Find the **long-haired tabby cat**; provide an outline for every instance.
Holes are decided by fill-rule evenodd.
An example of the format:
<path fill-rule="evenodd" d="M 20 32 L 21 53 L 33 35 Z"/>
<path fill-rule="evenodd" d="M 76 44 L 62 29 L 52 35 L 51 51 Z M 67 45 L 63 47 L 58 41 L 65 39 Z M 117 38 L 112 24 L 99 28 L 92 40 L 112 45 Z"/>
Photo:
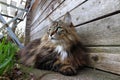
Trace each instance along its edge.
<path fill-rule="evenodd" d="M 20 61 L 26 65 L 30 66 L 34 66 L 36 68 L 40 69 L 56 71 L 61 73 L 62 74 L 70 76 L 73 75 L 77 74 L 79 68 L 80 68 L 85 65 L 86 65 L 87 61 L 87 55 L 85 51 L 85 49 L 82 44 L 81 45 L 80 39 L 71 21 L 71 17 L 69 13 L 68 13 L 64 16 L 64 20 L 57 21 L 53 21 L 51 22 L 52 24 L 53 25 L 49 26 L 48 30 L 44 36 L 40 39 L 37 39 L 29 43 L 24 49 L 20 50 L 20 57 L 21 57 Z"/>

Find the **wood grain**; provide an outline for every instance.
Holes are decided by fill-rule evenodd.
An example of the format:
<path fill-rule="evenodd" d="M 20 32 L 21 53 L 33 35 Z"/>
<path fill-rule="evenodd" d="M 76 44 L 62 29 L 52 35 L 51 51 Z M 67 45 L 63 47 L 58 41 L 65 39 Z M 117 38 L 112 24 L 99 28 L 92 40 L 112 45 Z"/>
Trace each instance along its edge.
<path fill-rule="evenodd" d="M 66 14 L 66 13 L 71 11 L 75 9 L 76 7 L 80 6 L 88 0 L 66 0 L 63 4 L 59 5 L 61 6 L 57 8 L 49 17 L 54 20 L 55 20 Z"/>
<path fill-rule="evenodd" d="M 70 11 L 79 5 L 86 0 L 65 0 L 58 8 L 49 15 L 50 18 L 54 20 L 64 15 L 65 13 Z M 49 21 L 46 21 L 47 17 L 43 22 L 41 22 L 47 15 L 48 17 L 48 15 L 51 11 L 46 10 L 46 12 L 43 12 L 45 13 L 41 16 L 42 17 L 37 20 L 37 21 L 39 24 L 32 25 L 34 26 L 31 28 L 31 32 L 34 32 L 34 29 L 35 31 L 40 30 L 39 28 L 40 26 L 39 25 L 47 24 L 48 26 L 47 22 Z M 35 29 L 36 27 L 38 29 Z M 52 5 L 52 4 L 51 3 L 51 5 Z M 71 7 L 71 5 L 72 5 L 72 6 Z M 44 23 L 45 22 L 47 23 Z M 44 25 L 44 27 L 45 27 L 45 26 Z"/>
<path fill-rule="evenodd" d="M 32 21 L 30 34 L 31 38 L 31 41 L 37 38 L 39 38 L 43 36 L 47 31 L 47 29 L 50 24 L 48 17 L 52 18 L 53 20 L 57 20 L 63 18 L 63 16 L 66 12 L 70 12 L 70 13 L 72 17 L 72 21 L 73 23 L 76 27 L 77 32 L 79 35 L 81 39 L 81 41 L 89 50 L 90 58 L 89 56 L 90 64 L 89 66 L 106 71 L 117 74 L 120 74 L 120 13 L 113 14 L 106 17 L 101 18 L 94 21 L 80 26 L 76 26 L 77 25 L 87 22 L 108 14 L 113 13 L 120 10 L 120 0 L 59 0 L 64 2 L 62 3 L 58 3 L 53 6 L 50 3 L 52 2 L 52 0 L 45 3 L 46 5 L 43 6 L 43 9 L 39 7 L 37 8 L 40 9 L 40 10 L 35 11 L 35 15 L 33 12 L 34 17 L 33 15 L 34 19 Z M 50 7 L 52 6 L 53 10 Z M 40 11 L 40 13 L 38 12 Z M 54 4 L 54 1 L 53 2 Z M 82 3 L 84 4 L 81 4 Z"/>
<path fill-rule="evenodd" d="M 112 53 L 113 54 L 103 53 L 90 53 L 90 66 L 94 67 L 95 68 L 110 72 L 118 74 L 120 74 L 120 54 L 116 54 Z"/>
<path fill-rule="evenodd" d="M 97 21 L 87 24 L 86 24 L 82 26 L 80 26 L 76 28 L 79 35 L 80 35 L 81 39 L 82 42 L 86 45 L 120 45 L 120 21 L 119 23 L 120 19 L 120 14 L 116 14 L 118 15 L 111 16 Z"/>
<path fill-rule="evenodd" d="M 90 57 L 89 56 L 90 63 L 89 67 L 90 66 L 94 68 L 99 69 L 113 73 L 118 74 L 120 75 L 120 47 L 86 47 L 89 49 L 89 53 Z"/>
<path fill-rule="evenodd" d="M 42 3 L 38 5 L 35 4 L 35 6 L 38 8 L 34 9 L 37 11 L 33 11 L 33 18 L 31 24 L 31 26 L 35 25 L 35 21 L 36 23 L 37 19 L 39 19 L 39 18 L 43 13 L 49 6 L 52 1 L 53 0 L 45 0 L 40 2 Z"/>
<path fill-rule="evenodd" d="M 117 10 L 120 10 L 120 7 L 118 5 L 120 2 L 117 0 L 113 1 L 109 1 L 101 0 L 103 1 L 97 0 L 97 3 L 96 0 L 92 0 L 88 1 L 81 5 L 77 7 L 75 8 L 77 9 L 73 9 L 75 6 L 73 6 L 69 8 L 69 5 L 67 7 L 66 5 L 70 2 L 67 0 L 62 4 L 61 5 L 61 6 L 57 9 L 50 15 L 48 16 L 51 18 L 54 20 L 55 20 L 62 16 L 68 11 L 73 10 L 70 12 L 72 16 L 72 21 L 74 25 L 76 25 L 80 24 L 84 21 L 85 22 L 91 20 L 100 16 L 102 16 L 109 13 L 113 12 Z M 43 27 L 45 27 L 45 26 L 42 26 L 43 24 L 47 24 L 46 27 L 47 25 L 48 25 L 46 20 L 47 18 L 42 22 L 41 22 L 38 20 L 36 24 L 32 26 L 34 27 L 31 28 L 31 33 L 33 33 L 37 32 L 41 29 L 43 28 L 40 28 L 39 29 L 40 25 Z M 82 1 L 78 3 L 77 2 L 75 3 L 74 0 L 69 4 L 72 4 L 72 3 L 76 4 L 76 6 L 78 5 L 83 2 L 84 1 Z M 82 10 L 83 8 L 82 6 L 86 6 L 84 9 L 86 10 L 83 10 L 85 12 L 80 12 L 82 7 Z M 89 7 L 95 8 L 91 10 L 94 12 L 89 12 Z M 104 5 L 105 7 L 103 8 L 99 8 Z M 94 6 L 90 6 L 92 5 L 94 4 Z M 105 10 L 110 10 L 108 11 Z M 88 18 L 86 19 L 83 18 Z M 44 22 L 46 21 L 46 23 Z M 111 7 L 108 7 L 109 6 Z M 107 9 L 108 8 L 110 9 Z M 101 12 L 98 12 L 99 11 Z M 95 14 L 92 14 L 93 13 Z M 83 14 L 85 15 L 82 15 Z"/>
<path fill-rule="evenodd" d="M 80 37 L 82 42 L 84 43 L 82 44 L 89 45 L 120 45 L 120 21 L 119 23 L 120 19 L 120 14 L 116 14 L 118 15 L 111 16 L 97 21 L 87 24 L 86 24 L 82 26 L 80 26 L 76 28 L 78 33 Z M 49 20 L 47 18 L 45 21 L 41 23 L 42 24 L 37 27 L 39 28 L 37 28 L 33 31 L 31 31 L 31 36 L 35 38 L 36 35 L 40 35 L 38 36 L 37 37 L 37 38 L 40 37 L 41 32 L 40 32 L 45 26 L 47 29 L 48 24 L 50 24 Z M 31 40 L 33 40 L 32 37 Z"/>
<path fill-rule="evenodd" d="M 43 22 L 43 18 L 44 20 L 47 16 L 48 18 L 48 15 L 52 13 L 57 7 L 61 5 L 62 2 L 64 2 L 64 0 L 53 0 L 51 4 L 50 2 L 50 4 L 47 8 L 46 10 L 45 8 L 45 10 L 37 19 L 31 26 L 31 30 L 33 30 L 38 27 L 41 23 L 42 20 Z"/>
<path fill-rule="evenodd" d="M 71 10 L 72 20 L 74 24 L 75 25 L 76 25 L 89 21 L 101 16 L 114 12 L 118 10 L 120 10 L 120 6 L 118 5 L 120 5 L 120 1 L 118 0 L 88 0 L 87 2 L 73 10 L 72 12 Z"/>

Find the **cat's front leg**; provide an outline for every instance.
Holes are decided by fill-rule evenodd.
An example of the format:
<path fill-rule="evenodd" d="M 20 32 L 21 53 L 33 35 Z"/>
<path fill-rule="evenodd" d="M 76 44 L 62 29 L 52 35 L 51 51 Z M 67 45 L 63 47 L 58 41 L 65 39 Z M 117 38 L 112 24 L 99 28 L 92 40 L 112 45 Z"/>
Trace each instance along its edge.
<path fill-rule="evenodd" d="M 61 61 L 59 58 L 53 65 L 53 70 L 58 72 L 64 75 L 70 76 L 75 75 L 77 74 L 77 70 L 76 70 L 75 66 L 72 65 L 70 61 L 71 60 L 65 59 L 67 60 Z"/>
<path fill-rule="evenodd" d="M 69 65 L 65 65 L 61 66 L 61 68 L 59 70 L 60 73 L 64 75 L 71 76 L 78 74 L 77 73 L 77 71 L 73 66 Z"/>

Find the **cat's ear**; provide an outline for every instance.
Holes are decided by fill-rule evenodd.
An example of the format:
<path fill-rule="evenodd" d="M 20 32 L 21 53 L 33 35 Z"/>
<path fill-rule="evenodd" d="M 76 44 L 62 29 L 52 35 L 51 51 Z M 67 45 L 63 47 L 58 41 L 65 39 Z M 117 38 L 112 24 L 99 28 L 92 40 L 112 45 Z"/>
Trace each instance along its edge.
<path fill-rule="evenodd" d="M 64 17 L 64 22 L 68 25 L 70 26 L 72 23 L 71 16 L 69 12 L 67 12 Z"/>

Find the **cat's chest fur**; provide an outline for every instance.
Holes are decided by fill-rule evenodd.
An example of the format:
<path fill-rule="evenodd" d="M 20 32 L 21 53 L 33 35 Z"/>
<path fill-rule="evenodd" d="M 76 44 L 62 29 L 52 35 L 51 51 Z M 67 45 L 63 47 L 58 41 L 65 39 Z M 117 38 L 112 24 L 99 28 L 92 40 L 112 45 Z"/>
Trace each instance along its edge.
<path fill-rule="evenodd" d="M 62 61 L 68 57 L 68 54 L 62 45 L 57 45 L 55 49 L 55 51 L 59 54 Z"/>

